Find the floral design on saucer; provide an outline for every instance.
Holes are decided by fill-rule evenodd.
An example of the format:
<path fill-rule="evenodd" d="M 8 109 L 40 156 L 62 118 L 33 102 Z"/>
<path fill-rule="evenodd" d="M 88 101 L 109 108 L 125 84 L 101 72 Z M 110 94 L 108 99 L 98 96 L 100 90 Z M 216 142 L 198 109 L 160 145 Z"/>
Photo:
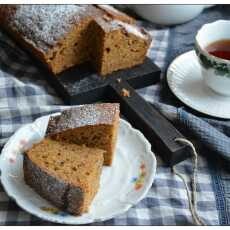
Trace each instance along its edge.
<path fill-rule="evenodd" d="M 138 177 L 133 177 L 132 181 L 135 183 L 135 190 L 140 190 L 143 186 L 146 174 L 146 167 L 144 162 L 142 162 L 140 166 L 140 171 Z"/>
<path fill-rule="evenodd" d="M 62 211 L 59 209 L 55 207 L 41 207 L 39 208 L 43 211 L 45 211 L 49 213 L 62 216 L 62 217 L 70 215 L 66 212 Z"/>
<path fill-rule="evenodd" d="M 8 157 L 9 161 L 11 164 L 15 164 L 16 162 L 16 160 L 18 153 L 23 153 L 25 151 L 25 147 L 28 142 L 26 139 L 21 139 L 19 142 L 11 152 Z"/>

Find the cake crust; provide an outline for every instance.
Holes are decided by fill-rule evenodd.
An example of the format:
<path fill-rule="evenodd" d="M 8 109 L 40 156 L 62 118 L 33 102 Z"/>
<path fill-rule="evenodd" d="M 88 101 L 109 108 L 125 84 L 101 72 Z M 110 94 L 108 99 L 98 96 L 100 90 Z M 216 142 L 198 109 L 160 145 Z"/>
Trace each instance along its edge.
<path fill-rule="evenodd" d="M 47 128 L 47 135 L 50 135 L 62 132 L 62 131 L 66 131 L 67 129 L 71 129 L 78 128 L 86 126 L 105 125 L 111 125 L 114 123 L 116 114 L 119 113 L 119 104 L 117 103 L 104 103 L 100 104 L 89 104 L 81 105 L 75 108 L 68 109 L 63 111 L 60 116 L 55 116 L 51 117 Z"/>
<path fill-rule="evenodd" d="M 49 174 L 44 170 L 32 162 L 30 158 L 26 154 L 24 157 L 23 170 L 24 168 L 24 177 L 26 184 L 30 185 L 37 193 L 50 202 L 62 210 L 67 210 L 67 211 L 76 215 L 79 215 L 83 213 L 83 207 L 84 193 L 80 187 L 73 187 L 70 194 L 70 190 L 71 186 L 67 183 Z M 71 194 L 74 191 L 75 193 L 74 200 L 71 196 Z M 69 204 L 74 201 L 74 205 Z M 70 200 L 69 198 L 70 195 Z"/>
<path fill-rule="evenodd" d="M 17 5 L 9 6 L 5 5 L 0 7 L 0 21 L 7 23 L 12 29 L 14 31 L 21 34 L 21 36 L 25 38 L 26 41 L 32 43 L 36 48 L 41 50 L 42 52 L 47 53 L 51 47 L 53 47 L 72 29 L 75 24 L 80 23 L 83 19 L 97 15 L 97 10 L 91 5 L 35 5 Z"/>

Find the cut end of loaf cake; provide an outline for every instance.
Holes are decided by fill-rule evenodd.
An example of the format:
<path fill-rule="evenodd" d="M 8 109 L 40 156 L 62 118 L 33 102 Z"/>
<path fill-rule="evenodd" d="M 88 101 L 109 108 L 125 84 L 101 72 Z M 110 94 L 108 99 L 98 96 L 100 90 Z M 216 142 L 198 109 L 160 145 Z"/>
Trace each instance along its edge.
<path fill-rule="evenodd" d="M 118 20 L 110 19 L 98 19 L 96 24 L 94 24 L 95 29 L 98 35 L 95 41 L 95 60 L 93 64 L 99 73 L 103 76 L 105 76 L 115 71 L 132 67 L 143 63 L 147 53 L 148 47 L 150 46 L 151 40 L 150 36 L 143 30 L 134 25 L 123 22 Z"/>
<path fill-rule="evenodd" d="M 87 212 L 90 205 L 99 188 L 99 183 L 103 162 L 103 155 L 104 151 L 100 149 L 86 147 L 68 143 L 63 143 L 47 138 L 41 142 L 33 146 L 30 150 L 25 153 L 23 166 L 24 170 L 24 176 L 26 183 L 30 186 L 43 197 L 59 208 L 67 211 L 75 215 L 80 215 L 85 212 Z"/>
<path fill-rule="evenodd" d="M 95 104 L 83 105 L 63 111 L 61 115 L 53 117 L 50 119 L 47 130 L 47 135 L 56 140 L 61 141 L 67 141 L 71 143 L 75 143 L 80 145 L 84 144 L 89 147 L 94 147 L 99 148 L 105 150 L 104 157 L 104 165 L 111 165 L 114 157 L 115 148 L 117 139 L 117 135 L 119 124 L 119 104 L 115 103 L 104 103 L 100 104 Z"/>

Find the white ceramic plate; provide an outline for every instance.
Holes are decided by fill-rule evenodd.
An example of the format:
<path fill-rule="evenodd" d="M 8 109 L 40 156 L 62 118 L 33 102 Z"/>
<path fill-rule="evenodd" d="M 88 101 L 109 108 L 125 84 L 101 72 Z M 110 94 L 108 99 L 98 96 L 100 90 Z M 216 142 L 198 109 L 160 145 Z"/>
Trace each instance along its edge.
<path fill-rule="evenodd" d="M 129 123 L 121 119 L 119 130 L 115 156 L 112 167 L 103 167 L 100 183 L 100 188 L 96 196 L 91 205 L 89 212 L 81 216 L 77 217 L 61 211 L 54 207 L 47 201 L 42 198 L 24 183 L 23 168 L 23 151 L 31 147 L 32 143 L 38 142 L 44 137 L 48 122 L 49 116 L 38 118 L 34 123 L 26 125 L 21 128 L 12 136 L 4 147 L 0 159 L 1 181 L 7 194 L 23 209 L 36 216 L 49 221 L 68 224 L 83 224 L 107 220 L 125 212 L 131 207 L 143 199 L 152 185 L 156 170 L 156 159 L 154 155 L 151 151 L 151 146 L 141 132 L 131 127 Z"/>
<path fill-rule="evenodd" d="M 230 119 L 230 97 L 226 97 L 216 93 L 209 88 L 203 83 L 203 79 L 201 73 L 201 67 L 198 61 L 196 56 L 195 51 L 190 51 L 181 55 L 174 60 L 169 67 L 167 73 L 167 78 L 168 84 L 173 93 L 183 102 L 187 105 L 196 110 L 205 114 L 210 115 L 216 117 Z"/>

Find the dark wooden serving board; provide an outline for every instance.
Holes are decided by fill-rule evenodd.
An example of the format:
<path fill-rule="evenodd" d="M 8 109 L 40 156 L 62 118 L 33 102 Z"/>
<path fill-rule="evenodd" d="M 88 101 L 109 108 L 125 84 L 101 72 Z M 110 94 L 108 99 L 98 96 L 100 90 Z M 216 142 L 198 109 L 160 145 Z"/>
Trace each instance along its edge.
<path fill-rule="evenodd" d="M 58 93 L 63 99 L 65 103 L 74 105 L 81 104 L 94 103 L 100 101 L 115 102 L 119 102 L 121 107 L 121 114 L 126 117 L 129 122 L 136 128 L 142 131 L 152 145 L 154 150 L 161 155 L 164 160 L 171 165 L 173 165 L 188 158 L 189 154 L 188 146 L 175 142 L 175 138 L 183 138 L 182 134 L 164 117 L 152 106 L 136 93 L 135 90 L 141 88 L 154 84 L 160 80 L 160 70 L 148 57 L 143 64 L 129 69 L 115 72 L 104 78 L 95 73 L 87 64 L 70 69 L 56 76 L 46 71 L 45 74 Z M 124 97 L 121 92 L 124 88 L 130 92 L 130 97 Z"/>

